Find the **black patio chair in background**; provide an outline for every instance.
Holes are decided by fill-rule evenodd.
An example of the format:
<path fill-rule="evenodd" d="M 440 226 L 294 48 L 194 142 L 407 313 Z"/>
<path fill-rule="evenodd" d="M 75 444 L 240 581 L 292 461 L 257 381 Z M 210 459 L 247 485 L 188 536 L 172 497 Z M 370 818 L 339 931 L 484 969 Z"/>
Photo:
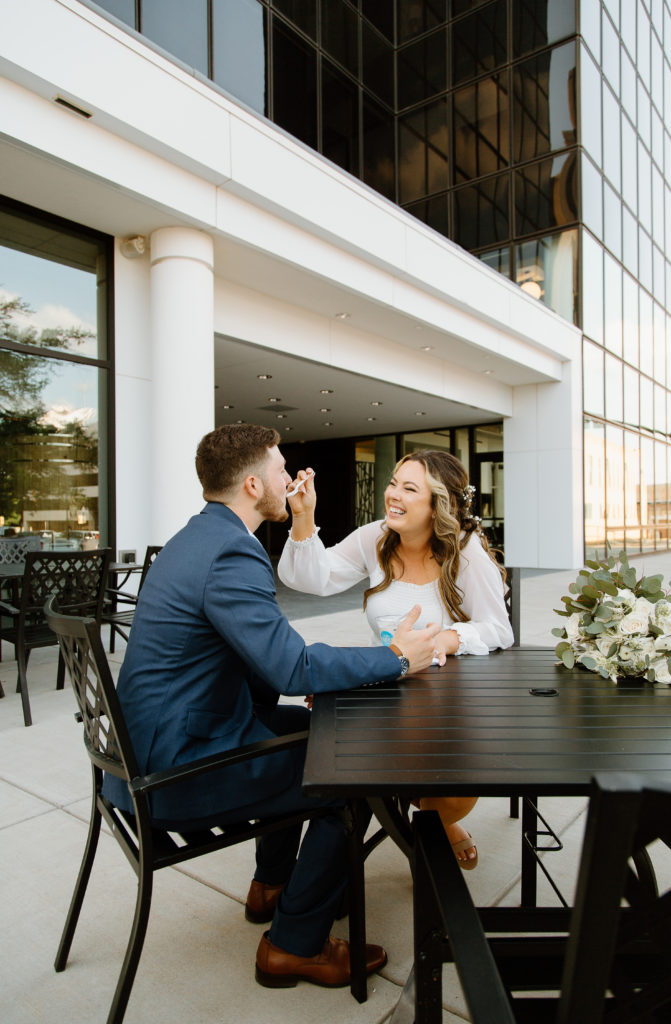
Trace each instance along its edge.
<path fill-rule="evenodd" d="M 130 628 L 132 624 L 137 603 L 137 598 L 144 583 L 148 572 L 156 556 L 162 550 L 162 545 L 147 546 L 140 576 L 137 594 L 114 587 L 107 587 L 102 617 L 102 623 L 110 626 L 109 650 L 112 654 L 115 649 L 115 636 L 117 632 L 127 642 Z"/>
<path fill-rule="evenodd" d="M 645 785 L 635 776 L 604 776 L 594 778 L 573 908 L 476 908 L 435 812 L 415 814 L 414 918 L 416 1024 L 438 1024 L 442 1019 L 441 968 L 443 962 L 455 962 L 472 1024 L 535 1024 L 548 1020 L 560 1024 L 595 1024 L 609 1021 L 651 1023 L 671 1020 L 671 890 L 660 896 L 655 877 L 639 870 L 641 855 L 656 839 L 671 847 L 671 787 Z"/>
<path fill-rule="evenodd" d="M 154 827 L 151 820 L 150 797 L 157 789 L 178 784 L 219 769 L 306 743 L 307 731 L 260 742 L 150 775 L 141 777 L 101 639 L 99 624 L 92 619 L 61 615 L 53 598 L 45 609 L 46 618 L 61 648 L 79 707 L 78 720 L 83 721 L 85 746 L 91 763 L 93 795 L 88 837 L 77 881 L 54 965 L 57 972 L 65 968 L 92 867 L 103 818 L 137 874 L 138 884 L 134 917 L 127 948 L 106 1024 L 120 1024 L 124 1016 L 142 951 L 150 910 L 154 871 L 250 840 L 264 834 L 332 811 L 312 811 L 252 822 L 248 821 L 179 834 Z M 356 888 L 350 887 L 350 939 L 352 946 L 352 971 L 365 993 L 365 972 L 363 898 L 363 870 L 361 862 L 350 872 Z M 102 793 L 103 773 L 108 772 L 126 781 L 135 809 L 135 815 L 118 810 Z M 352 838 L 358 828 L 354 823 L 356 804 L 342 812 L 350 837 L 349 852 L 350 866 L 357 847 Z M 104 920 L 99 941 L 106 941 Z M 103 906 L 110 893 L 102 893 Z"/>
<path fill-rule="evenodd" d="M 14 645 L 17 664 L 17 691 L 21 694 L 24 722 L 27 727 L 32 724 L 27 677 L 27 666 L 31 651 L 35 648 L 57 645 L 57 640 L 45 619 L 44 604 L 51 595 L 55 595 L 62 610 L 73 614 L 89 616 L 100 623 L 109 564 L 112 551 L 108 548 L 88 552 L 52 551 L 27 551 L 25 555 L 25 569 L 21 579 L 18 606 L 5 601 L 0 601 L 0 639 Z M 56 687 L 61 690 L 64 685 L 64 662 L 59 655 Z"/>

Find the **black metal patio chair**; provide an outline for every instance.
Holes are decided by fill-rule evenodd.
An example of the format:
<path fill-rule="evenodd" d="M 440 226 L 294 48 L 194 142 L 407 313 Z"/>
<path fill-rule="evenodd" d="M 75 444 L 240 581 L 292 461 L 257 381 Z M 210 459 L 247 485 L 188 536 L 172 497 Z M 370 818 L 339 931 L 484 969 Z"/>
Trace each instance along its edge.
<path fill-rule="evenodd" d="M 91 616 L 99 624 L 112 549 L 107 548 L 88 552 L 52 551 L 26 551 L 25 556 L 25 568 L 19 584 L 20 592 L 17 605 L 0 600 L 0 640 L 14 644 L 17 666 L 17 691 L 21 694 L 24 722 L 27 727 L 32 724 L 27 677 L 27 667 L 31 651 L 35 648 L 57 645 L 57 640 L 45 619 L 44 604 L 51 595 L 55 595 L 61 608 L 68 613 Z M 64 663 L 59 654 L 56 687 L 61 690 L 64 685 Z"/>
<path fill-rule="evenodd" d="M 147 574 L 157 555 L 162 550 L 162 545 L 147 546 L 138 584 L 137 595 L 122 588 L 108 587 L 106 591 L 102 617 L 102 623 L 110 626 L 109 650 L 112 654 L 115 649 L 115 637 L 117 633 L 127 642 L 129 633 L 134 617 L 138 597 L 146 578 Z"/>
<path fill-rule="evenodd" d="M 138 884 L 134 916 L 129 940 L 106 1024 L 120 1024 L 124 1016 L 142 951 L 150 911 L 154 871 L 256 838 L 263 834 L 331 812 L 317 810 L 256 821 L 245 821 L 180 834 L 155 827 L 151 821 L 150 796 L 156 790 L 249 760 L 306 743 L 307 731 L 263 741 L 153 774 L 141 777 L 101 639 L 99 625 L 93 619 L 61 615 L 52 598 L 45 609 L 46 618 L 59 642 L 79 707 L 78 718 L 84 725 L 84 742 L 92 767 L 92 804 L 87 842 L 54 966 L 58 973 L 65 968 L 95 856 L 102 820 L 104 819 L 137 875 Z M 349 838 L 350 891 L 350 937 L 353 979 L 365 996 L 365 929 L 363 905 L 363 868 L 356 840 L 361 831 L 355 819 L 360 807 L 355 803 L 342 812 Z M 132 815 L 119 810 L 102 793 L 104 771 L 126 780 L 135 811 Z"/>
<path fill-rule="evenodd" d="M 594 779 L 573 908 L 476 908 L 434 811 L 414 815 L 415 849 L 413 905 L 415 960 L 415 1024 L 438 1024 L 442 1019 L 442 963 L 454 961 L 473 1024 L 610 1024 L 652 1024 L 671 1020 L 671 889 L 660 896 L 655 877 L 639 867 L 648 860 L 647 847 L 657 840 L 671 847 L 671 786 L 647 786 L 637 776 L 602 776 Z"/>

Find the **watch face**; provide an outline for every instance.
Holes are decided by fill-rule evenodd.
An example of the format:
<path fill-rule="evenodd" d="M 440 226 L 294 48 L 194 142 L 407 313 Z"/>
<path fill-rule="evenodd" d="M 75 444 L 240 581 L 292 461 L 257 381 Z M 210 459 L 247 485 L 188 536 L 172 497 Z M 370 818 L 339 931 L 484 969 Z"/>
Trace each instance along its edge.
<path fill-rule="evenodd" d="M 402 677 L 406 675 L 409 669 L 409 662 L 406 657 L 402 657 L 399 659 L 401 668 L 400 676 Z"/>

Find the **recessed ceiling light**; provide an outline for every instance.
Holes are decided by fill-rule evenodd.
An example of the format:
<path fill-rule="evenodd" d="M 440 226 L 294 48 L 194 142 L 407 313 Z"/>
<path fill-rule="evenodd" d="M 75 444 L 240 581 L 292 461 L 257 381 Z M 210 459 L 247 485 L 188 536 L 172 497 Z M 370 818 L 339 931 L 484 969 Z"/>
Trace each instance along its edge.
<path fill-rule="evenodd" d="M 258 374 L 256 379 L 263 380 L 267 380 L 272 379 L 272 375 L 270 374 Z"/>
<path fill-rule="evenodd" d="M 379 407 L 380 406 L 383 404 L 381 401 L 371 401 L 370 405 L 375 407 Z"/>
<path fill-rule="evenodd" d="M 372 417 L 367 417 L 367 421 L 370 422 L 372 422 L 376 420 L 376 417 L 374 417 L 370 416 Z"/>
<path fill-rule="evenodd" d="M 435 347 L 430 345 L 420 346 L 420 350 L 425 352 L 432 351 Z"/>
<path fill-rule="evenodd" d="M 335 390 L 327 388 L 322 388 L 324 389 L 320 389 L 320 394 L 333 394 Z"/>
<path fill-rule="evenodd" d="M 423 330 L 423 326 L 418 324 L 414 326 L 416 331 L 421 331 Z"/>
<path fill-rule="evenodd" d="M 293 428 L 290 426 L 285 426 L 285 431 L 291 431 Z"/>
<path fill-rule="evenodd" d="M 234 409 L 234 406 L 230 404 L 224 404 L 223 407 L 223 409 L 228 410 Z"/>
<path fill-rule="evenodd" d="M 335 318 L 337 318 L 343 320 L 349 319 L 351 315 L 349 312 L 339 312 L 335 314 Z"/>
<path fill-rule="evenodd" d="M 322 414 L 328 413 L 332 410 L 329 408 L 324 407 L 319 410 Z"/>
<path fill-rule="evenodd" d="M 494 370 L 492 369 L 485 369 L 485 370 L 481 372 L 486 375 L 490 375 L 494 373 Z"/>
<path fill-rule="evenodd" d="M 236 424 L 243 424 L 245 421 L 241 419 L 237 419 L 239 420 L 236 420 Z"/>
<path fill-rule="evenodd" d="M 280 402 L 282 400 L 281 397 L 268 397 L 267 401 L 272 404 Z"/>
<path fill-rule="evenodd" d="M 285 416 L 285 415 L 286 414 L 276 414 L 276 418 L 279 419 L 287 418 Z"/>
<path fill-rule="evenodd" d="M 426 412 L 422 411 L 416 411 L 415 414 L 417 416 L 422 416 L 426 415 Z"/>
<path fill-rule="evenodd" d="M 328 427 L 333 425 L 331 421 L 324 421 L 323 425 Z"/>

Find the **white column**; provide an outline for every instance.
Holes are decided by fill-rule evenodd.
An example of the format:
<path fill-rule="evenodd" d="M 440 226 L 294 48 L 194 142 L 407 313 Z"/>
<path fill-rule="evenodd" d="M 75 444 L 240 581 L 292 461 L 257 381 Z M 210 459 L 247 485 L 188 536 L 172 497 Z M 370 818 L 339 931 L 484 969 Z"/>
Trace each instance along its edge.
<path fill-rule="evenodd" d="M 154 543 L 164 543 L 202 507 L 202 496 L 194 465 L 196 448 L 200 438 L 214 427 L 213 241 L 207 234 L 190 228 L 175 227 L 158 229 L 151 236 L 151 278 L 152 404 L 152 494 Z"/>

